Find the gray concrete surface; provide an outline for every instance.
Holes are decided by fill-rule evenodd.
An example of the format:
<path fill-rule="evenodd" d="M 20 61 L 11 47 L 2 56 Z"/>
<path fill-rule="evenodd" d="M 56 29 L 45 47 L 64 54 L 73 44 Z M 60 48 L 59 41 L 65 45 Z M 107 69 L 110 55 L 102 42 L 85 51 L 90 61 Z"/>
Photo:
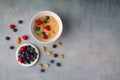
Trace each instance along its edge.
<path fill-rule="evenodd" d="M 118 0 L 0 0 L 0 80 L 120 80 L 120 1 Z M 62 63 L 62 66 L 58 69 L 54 64 L 49 67 L 51 68 L 46 69 L 46 73 L 41 73 L 40 70 L 37 65 L 38 63 L 34 66 L 33 67 L 25 68 L 19 65 L 16 60 L 15 57 L 15 52 L 17 48 L 18 46 L 20 46 L 15 44 L 15 37 L 25 34 L 29 35 L 29 40 L 27 41 L 22 41 L 21 45 L 23 43 L 29 42 L 34 44 L 38 47 L 42 45 L 44 45 L 35 41 L 32 37 L 29 31 L 29 22 L 31 18 L 33 15 L 42 10 L 50 10 L 55 12 L 60 16 L 62 20 L 64 25 L 64 29 L 62 35 L 57 41 L 61 41 L 63 44 L 61 47 L 53 50 L 51 46 L 56 42 L 50 44 L 46 44 L 47 48 L 48 48 L 54 52 L 61 53 L 65 55 L 65 57 L 63 60 L 57 59 L 55 59 L 57 63 L 57 61 Z M 41 53 L 41 57 L 39 61 L 40 64 L 40 62 L 45 63 L 50 62 L 48 61 L 54 57 L 50 56 L 52 57 L 48 57 L 43 53 Z M 17 34 L 13 32 L 9 29 L 9 24 L 11 24 L 11 23 L 15 24 L 18 30 Z M 12 50 L 9 50 L 9 45 L 14 45 L 16 49 Z M 11 39 L 10 41 L 5 41 L 5 37 L 10 35 Z M 24 21 L 23 25 L 16 22 L 20 19 Z"/>

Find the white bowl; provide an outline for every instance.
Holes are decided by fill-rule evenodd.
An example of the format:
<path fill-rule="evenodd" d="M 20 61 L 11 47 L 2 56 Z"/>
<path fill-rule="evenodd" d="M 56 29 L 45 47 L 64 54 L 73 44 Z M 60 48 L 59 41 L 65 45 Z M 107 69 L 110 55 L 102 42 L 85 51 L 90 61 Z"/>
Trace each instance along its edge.
<path fill-rule="evenodd" d="M 19 64 L 26 67 L 33 66 L 39 59 L 39 57 L 40 55 L 38 50 L 37 47 L 36 48 L 33 44 L 27 43 L 21 45 L 17 48 L 16 55 L 16 59 Z M 37 57 L 34 62 L 32 62 L 29 64 L 24 64 L 19 62 L 18 59 L 18 55 L 20 48 L 20 47 L 25 46 L 28 45 L 32 46 L 35 50 L 37 54 Z"/>
<path fill-rule="evenodd" d="M 39 12 L 33 16 L 30 22 L 30 32 L 35 40 L 36 40 L 41 43 L 50 43 L 56 41 L 60 36 L 62 32 L 63 28 L 63 24 L 59 16 L 55 13 L 51 11 L 41 11 Z M 49 40 L 45 40 L 41 39 L 34 33 L 34 28 L 33 30 L 35 20 L 39 18 L 41 16 L 46 16 L 44 15 L 53 16 L 58 22 L 59 26 L 59 30 L 55 37 Z"/>

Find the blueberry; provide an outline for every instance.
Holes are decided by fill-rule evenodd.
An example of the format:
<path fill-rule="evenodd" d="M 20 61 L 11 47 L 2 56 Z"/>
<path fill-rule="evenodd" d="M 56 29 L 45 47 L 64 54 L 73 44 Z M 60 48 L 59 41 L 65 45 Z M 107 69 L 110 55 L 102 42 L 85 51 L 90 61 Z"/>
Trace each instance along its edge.
<path fill-rule="evenodd" d="M 52 56 L 57 57 L 58 57 L 58 53 L 57 55 L 56 53 Z"/>
<path fill-rule="evenodd" d="M 36 50 L 33 48 L 30 49 L 34 52 Z"/>
<path fill-rule="evenodd" d="M 29 45 L 26 47 L 31 48 L 31 46 Z"/>
<path fill-rule="evenodd" d="M 22 55 L 18 55 L 18 58 L 22 58 Z"/>
<path fill-rule="evenodd" d="M 25 59 L 30 60 L 30 57 L 28 56 L 25 57 L 27 58 Z"/>
<path fill-rule="evenodd" d="M 8 37 L 5 37 L 6 40 L 10 40 L 10 37 L 6 36 Z"/>
<path fill-rule="evenodd" d="M 24 56 L 25 58 L 24 54 L 21 54 L 22 59 Z"/>
<path fill-rule="evenodd" d="M 34 61 L 34 59 L 31 55 L 30 57 L 30 60 L 33 61 Z"/>
<path fill-rule="evenodd" d="M 14 49 L 14 46 L 10 46 L 10 49 Z"/>
<path fill-rule="evenodd" d="M 37 55 L 32 56 L 34 57 L 35 60 L 37 57 Z"/>
<path fill-rule="evenodd" d="M 56 63 L 56 66 L 59 67 L 61 66 L 61 63 Z"/>
<path fill-rule="evenodd" d="M 19 20 L 18 23 L 21 24 L 24 22 L 21 20 Z"/>
<path fill-rule="evenodd" d="M 53 48 L 56 48 L 58 46 L 55 44 L 54 43 Z"/>
<path fill-rule="evenodd" d="M 45 19 L 44 18 L 43 23 L 47 23 L 47 20 Z"/>
<path fill-rule="evenodd" d="M 26 53 L 26 56 L 29 56 L 29 53 Z"/>
<path fill-rule="evenodd" d="M 22 54 L 25 55 L 27 53 L 23 51 L 22 50 Z"/>
<path fill-rule="evenodd" d="M 30 60 L 26 60 L 26 61 L 29 65 L 31 63 Z"/>
<path fill-rule="evenodd" d="M 33 53 L 33 50 L 30 50 L 30 53 Z"/>
<path fill-rule="evenodd" d="M 31 59 L 35 60 L 34 59 L 34 56 L 31 55 Z"/>
<path fill-rule="evenodd" d="M 19 50 L 18 54 L 22 54 L 21 50 L 20 52 Z"/>
<path fill-rule="evenodd" d="M 32 56 L 34 56 L 34 52 L 33 52 L 29 54 Z"/>
<path fill-rule="evenodd" d="M 13 32 L 17 32 L 18 30 L 17 29 L 13 29 Z"/>
<path fill-rule="evenodd" d="M 43 31 L 42 33 L 41 31 L 42 35 L 43 35 L 47 34 Z"/>
<path fill-rule="evenodd" d="M 34 51 L 34 55 L 37 55 L 36 51 L 35 53 Z"/>
<path fill-rule="evenodd" d="M 28 51 L 30 51 L 30 48 L 25 49 Z"/>
<path fill-rule="evenodd" d="M 54 60 L 50 60 L 50 63 L 54 63 Z"/>
<path fill-rule="evenodd" d="M 36 27 L 35 30 L 38 31 L 40 30 L 40 27 Z"/>
<path fill-rule="evenodd" d="M 26 64 L 27 62 L 25 56 L 23 59 L 23 63 Z"/>
<path fill-rule="evenodd" d="M 46 20 L 50 19 L 49 18 L 49 16 L 46 16 Z"/>
<path fill-rule="evenodd" d="M 34 47 L 33 49 L 32 47 L 30 50 L 30 53 L 34 53 L 35 51 Z"/>
<path fill-rule="evenodd" d="M 41 72 L 45 72 L 45 69 L 41 69 Z"/>

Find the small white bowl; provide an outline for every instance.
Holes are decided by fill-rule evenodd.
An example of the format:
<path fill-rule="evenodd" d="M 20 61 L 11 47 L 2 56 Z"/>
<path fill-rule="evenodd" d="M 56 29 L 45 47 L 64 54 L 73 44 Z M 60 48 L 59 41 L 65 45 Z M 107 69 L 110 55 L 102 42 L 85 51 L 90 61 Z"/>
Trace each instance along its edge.
<path fill-rule="evenodd" d="M 30 22 L 30 26 L 29 24 L 30 28 L 30 32 L 35 40 L 36 40 L 41 43 L 50 43 L 56 41 L 60 36 L 62 32 L 63 28 L 63 24 L 59 16 L 55 13 L 51 11 L 41 11 L 39 12 L 33 16 Z M 58 22 L 59 26 L 59 30 L 55 37 L 49 40 L 44 40 L 39 38 L 34 32 L 34 26 L 35 20 L 42 16 L 46 16 L 44 15 L 53 16 Z"/>
<path fill-rule="evenodd" d="M 33 66 L 39 59 L 40 54 L 37 48 L 37 46 L 36 48 L 33 44 L 27 43 L 21 45 L 17 48 L 16 53 L 16 59 L 19 64 L 25 67 Z M 24 64 L 19 62 L 18 59 L 18 55 L 20 48 L 20 47 L 25 46 L 27 46 L 28 45 L 32 46 L 35 50 L 37 54 L 37 57 L 34 62 L 32 62 L 29 64 Z"/>

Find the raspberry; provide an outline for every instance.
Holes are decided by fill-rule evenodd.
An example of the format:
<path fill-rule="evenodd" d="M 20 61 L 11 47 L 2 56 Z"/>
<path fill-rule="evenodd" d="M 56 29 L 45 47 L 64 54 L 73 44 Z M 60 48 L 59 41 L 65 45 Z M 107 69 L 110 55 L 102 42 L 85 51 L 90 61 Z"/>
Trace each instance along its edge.
<path fill-rule="evenodd" d="M 18 58 L 18 61 L 22 63 L 23 59 L 22 58 Z"/>
<path fill-rule="evenodd" d="M 43 38 L 46 39 L 48 38 L 47 35 L 43 35 Z"/>
<path fill-rule="evenodd" d="M 23 47 L 20 47 L 20 51 L 25 51 L 26 47 L 25 46 L 21 46 Z"/>
<path fill-rule="evenodd" d="M 40 20 L 36 20 L 35 22 L 37 25 L 41 25 L 42 23 Z"/>
<path fill-rule="evenodd" d="M 15 27 L 15 25 L 14 24 L 10 24 L 9 28 L 10 26 L 10 29 L 14 29 Z"/>
<path fill-rule="evenodd" d="M 27 35 L 23 35 L 22 38 L 23 40 L 27 40 L 28 38 L 28 36 Z"/>
<path fill-rule="evenodd" d="M 50 26 L 48 25 L 47 24 L 44 28 L 48 31 L 50 31 Z"/>

